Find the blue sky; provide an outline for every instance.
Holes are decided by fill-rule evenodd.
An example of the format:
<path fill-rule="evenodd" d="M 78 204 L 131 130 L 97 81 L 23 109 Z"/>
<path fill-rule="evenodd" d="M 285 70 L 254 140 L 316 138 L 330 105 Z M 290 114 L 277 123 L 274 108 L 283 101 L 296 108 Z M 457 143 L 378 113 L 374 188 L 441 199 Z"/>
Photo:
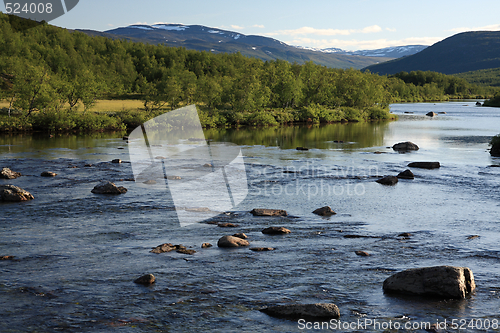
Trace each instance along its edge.
<path fill-rule="evenodd" d="M 256 0 L 243 2 L 222 0 L 179 0 L 175 1 L 155 0 L 134 1 L 130 0 L 81 0 L 72 11 L 57 19 L 50 22 L 54 25 L 71 29 L 90 29 L 102 31 L 138 23 L 146 24 L 165 23 L 197 24 L 249 34 L 269 36 L 292 45 L 323 48 L 336 47 L 347 50 L 372 49 L 398 45 L 421 44 L 429 45 L 459 32 L 474 30 L 500 30 L 500 0 L 477 0 L 473 1 L 453 0 L 421 0 L 417 1 L 393 0 L 333 0 L 325 1 L 305 0 L 271 1 Z M 3 2 L 0 9 L 4 11 Z"/>

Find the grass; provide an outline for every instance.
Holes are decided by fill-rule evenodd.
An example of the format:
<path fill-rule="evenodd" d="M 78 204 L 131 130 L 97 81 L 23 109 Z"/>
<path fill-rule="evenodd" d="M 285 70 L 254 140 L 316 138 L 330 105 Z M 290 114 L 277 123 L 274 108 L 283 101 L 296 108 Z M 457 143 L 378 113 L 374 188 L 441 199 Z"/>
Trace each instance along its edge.
<path fill-rule="evenodd" d="M 138 100 L 98 100 L 95 105 L 88 110 L 94 112 L 114 112 L 133 111 L 137 111 L 144 107 L 142 101 Z M 9 101 L 0 101 L 0 109 L 9 107 Z M 83 112 L 84 110 L 83 104 L 79 103 L 74 109 L 79 112 Z M 67 107 L 69 108 L 69 104 Z"/>

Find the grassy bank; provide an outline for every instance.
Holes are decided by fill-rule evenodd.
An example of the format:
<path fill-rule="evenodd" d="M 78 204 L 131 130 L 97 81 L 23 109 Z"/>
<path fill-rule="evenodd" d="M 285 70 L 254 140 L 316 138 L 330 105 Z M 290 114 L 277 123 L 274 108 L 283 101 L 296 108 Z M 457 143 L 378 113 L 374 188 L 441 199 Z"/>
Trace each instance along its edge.
<path fill-rule="evenodd" d="M 57 111 L 40 111 L 28 116 L 14 109 L 8 116 L 8 103 L 0 104 L 0 132 L 26 132 L 35 131 L 58 132 L 90 132 L 123 130 L 132 129 L 161 114 L 170 111 L 169 107 L 163 108 L 156 111 L 147 113 L 142 108 L 142 102 L 137 100 L 102 100 L 97 102 L 91 110 L 84 112 L 82 107 L 76 107 L 71 110 L 67 108 Z M 301 109 L 294 109 L 268 108 L 251 112 L 238 112 L 229 109 L 223 110 L 214 110 L 204 106 L 198 106 L 198 111 L 201 123 L 204 128 L 230 127 L 237 126 L 277 126 L 282 124 L 299 123 L 323 123 L 368 121 L 396 119 L 396 116 L 391 114 L 388 108 L 375 106 L 361 110 L 356 108 L 343 107 L 332 109 L 315 104 Z"/>

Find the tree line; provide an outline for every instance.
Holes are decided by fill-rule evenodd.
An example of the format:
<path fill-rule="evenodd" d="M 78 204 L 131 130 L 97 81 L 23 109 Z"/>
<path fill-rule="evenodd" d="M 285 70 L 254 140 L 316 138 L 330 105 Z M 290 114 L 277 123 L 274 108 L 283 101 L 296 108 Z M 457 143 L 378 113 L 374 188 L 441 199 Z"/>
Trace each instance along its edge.
<path fill-rule="evenodd" d="M 101 37 L 92 37 L 77 31 L 72 31 L 45 24 L 29 29 L 20 30 L 13 27 L 7 15 L 0 14 L 0 98 L 9 102 L 9 110 L 16 110 L 28 117 L 39 112 L 55 112 L 65 109 L 71 111 L 80 102 L 88 111 L 99 98 L 133 98 L 142 100 L 145 114 L 153 114 L 157 111 L 193 103 L 201 104 L 213 113 L 218 111 L 242 113 L 261 112 L 266 109 L 303 110 L 313 111 L 317 109 L 356 109 L 361 110 L 375 107 L 386 109 L 390 102 L 407 101 L 442 100 L 448 98 L 482 97 L 492 93 L 492 88 L 472 85 L 463 79 L 431 72 L 402 73 L 391 76 L 383 76 L 352 69 L 333 69 L 308 62 L 304 64 L 290 63 L 282 60 L 268 61 L 245 57 L 240 54 L 214 54 L 209 52 L 189 50 L 161 45 L 153 45 Z"/>

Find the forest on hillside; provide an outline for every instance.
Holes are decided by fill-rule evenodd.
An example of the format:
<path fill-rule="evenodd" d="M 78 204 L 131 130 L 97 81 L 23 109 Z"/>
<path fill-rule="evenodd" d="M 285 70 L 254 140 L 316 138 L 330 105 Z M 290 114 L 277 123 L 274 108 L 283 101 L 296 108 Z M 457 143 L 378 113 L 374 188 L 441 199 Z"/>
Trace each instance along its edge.
<path fill-rule="evenodd" d="M 21 29 L 14 24 L 25 24 L 0 13 L 0 98 L 9 104 L 8 111 L 15 119 L 0 118 L 0 130 L 24 129 L 81 130 L 111 129 L 131 126 L 173 108 L 194 103 L 200 106 L 203 126 L 254 125 L 271 125 L 301 121 L 323 122 L 384 119 L 391 118 L 387 107 L 391 102 L 443 100 L 450 98 L 470 98 L 494 96 L 494 88 L 470 84 L 462 78 L 429 72 L 402 73 L 391 76 L 381 76 L 367 72 L 329 68 L 308 62 L 302 65 L 279 60 L 267 61 L 245 57 L 240 54 L 215 54 L 159 45 L 149 45 L 100 37 L 90 37 L 80 32 L 70 31 L 44 23 L 29 29 Z M 91 112 L 96 100 L 109 98 L 140 99 L 144 106 L 140 114 L 110 115 L 96 115 Z M 75 107 L 81 103 L 86 111 L 82 115 L 76 115 Z M 81 123 L 87 117 L 91 118 L 92 126 Z M 73 119 L 65 126 L 64 119 Z"/>

